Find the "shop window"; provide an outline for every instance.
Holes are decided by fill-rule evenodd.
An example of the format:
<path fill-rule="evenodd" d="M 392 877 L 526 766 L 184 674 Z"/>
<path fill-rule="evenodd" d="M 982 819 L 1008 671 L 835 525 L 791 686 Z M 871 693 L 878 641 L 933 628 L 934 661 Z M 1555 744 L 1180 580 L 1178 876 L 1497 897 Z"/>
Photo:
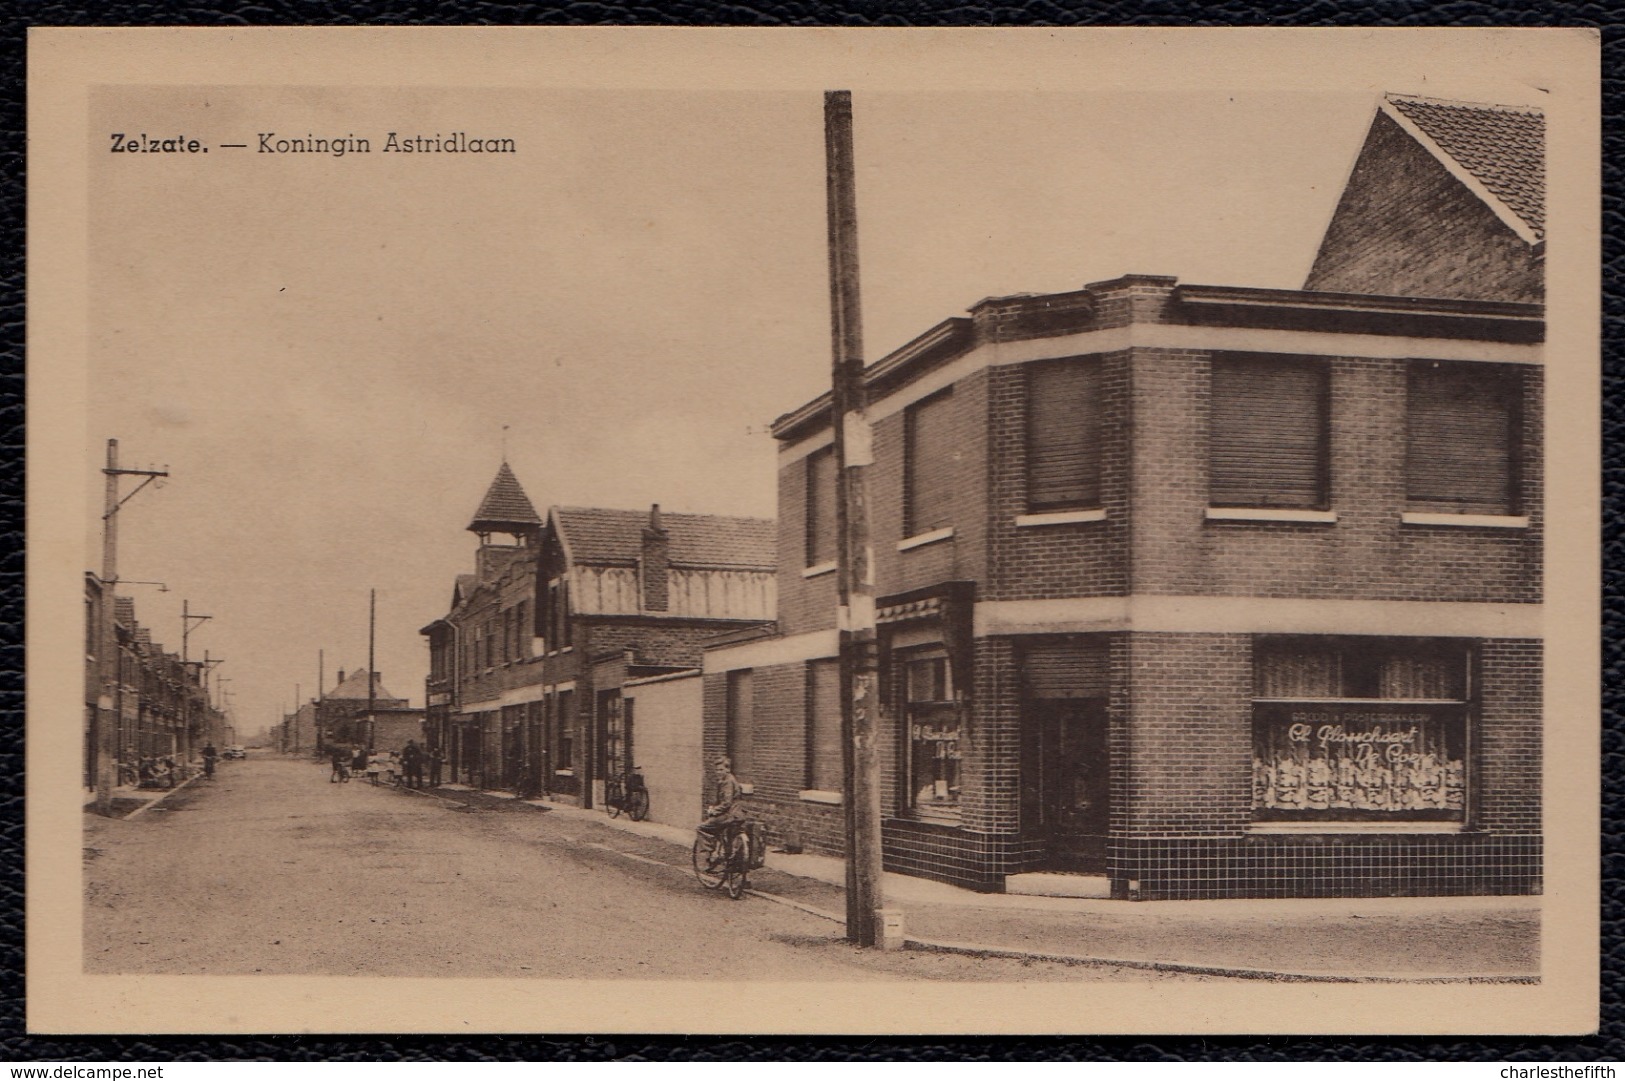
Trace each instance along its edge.
<path fill-rule="evenodd" d="M 1028 372 L 1027 455 L 1029 512 L 1043 512 L 1098 508 L 1101 504 L 1101 461 L 1102 411 L 1100 402 L 1101 366 L 1098 360 L 1071 360 L 1031 365 Z"/>
<path fill-rule="evenodd" d="M 726 725 L 726 747 L 734 775 L 741 779 L 749 779 L 753 764 L 753 670 L 743 669 L 727 672 Z"/>
<path fill-rule="evenodd" d="M 1413 362 L 1408 370 L 1407 395 L 1406 493 L 1408 506 L 1415 510 L 1505 515 L 1515 514 L 1518 466 L 1517 445 L 1521 373 L 1513 367 L 1488 364 Z"/>
<path fill-rule="evenodd" d="M 834 447 L 825 447 L 810 454 L 805 461 L 806 481 L 805 565 L 811 567 L 835 561 L 837 554 L 837 462 Z"/>
<path fill-rule="evenodd" d="M 807 724 L 806 747 L 807 754 L 805 784 L 808 790 L 843 792 L 844 777 L 839 664 L 836 660 L 816 660 L 807 664 Z"/>
<path fill-rule="evenodd" d="M 960 711 L 954 698 L 950 666 L 946 656 L 936 653 L 906 658 L 902 666 L 907 745 L 906 762 L 906 790 L 912 814 L 923 819 L 953 822 L 958 821 L 961 786 Z"/>
<path fill-rule="evenodd" d="M 955 464 L 958 452 L 951 427 L 952 389 L 932 396 L 910 407 L 905 417 L 905 532 L 912 537 L 950 526 Z"/>
<path fill-rule="evenodd" d="M 1229 355 L 1215 357 L 1212 363 L 1210 453 L 1210 504 L 1216 507 L 1324 509 L 1328 506 L 1327 461 L 1328 426 L 1327 422 L 1328 372 L 1322 364 L 1281 356 Z"/>
<path fill-rule="evenodd" d="M 1465 643 L 1399 639 L 1261 639 L 1255 643 L 1253 815 L 1260 822 L 1464 820 L 1467 792 L 1466 745 L 1471 656 Z"/>

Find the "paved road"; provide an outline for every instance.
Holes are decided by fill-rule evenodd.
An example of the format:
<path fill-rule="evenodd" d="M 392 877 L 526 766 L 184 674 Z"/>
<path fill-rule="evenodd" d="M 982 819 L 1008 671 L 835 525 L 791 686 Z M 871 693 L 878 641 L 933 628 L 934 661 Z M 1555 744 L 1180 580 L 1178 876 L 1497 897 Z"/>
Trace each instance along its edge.
<path fill-rule="evenodd" d="M 838 980 L 920 979 L 1005 981 L 1133 979 L 1201 980 L 1134 970 L 916 952 L 885 953 L 852 949 L 841 940 L 839 925 L 751 896 L 739 902 L 699 887 L 680 855 L 667 844 L 518 804 L 503 810 L 471 810 L 437 799 L 356 782 L 330 785 L 325 766 L 266 756 L 224 763 L 213 782 L 198 781 L 131 821 L 86 817 L 86 968 L 90 973 L 367 975 L 384 976 Z"/>

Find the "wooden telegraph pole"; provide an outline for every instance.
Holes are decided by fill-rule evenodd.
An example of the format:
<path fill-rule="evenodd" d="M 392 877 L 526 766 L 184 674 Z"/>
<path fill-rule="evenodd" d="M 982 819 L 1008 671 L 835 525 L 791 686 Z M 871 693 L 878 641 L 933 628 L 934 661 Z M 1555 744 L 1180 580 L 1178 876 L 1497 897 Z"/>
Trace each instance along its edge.
<path fill-rule="evenodd" d="M 851 96 L 849 91 L 828 91 L 825 96 L 828 227 L 833 359 L 832 421 L 837 467 L 837 547 L 839 660 L 842 686 L 843 798 L 846 834 L 846 923 L 848 940 L 860 946 L 877 946 L 883 905 L 877 727 L 879 703 L 875 595 L 866 474 L 872 462 L 872 444 L 865 389 L 858 257 Z"/>

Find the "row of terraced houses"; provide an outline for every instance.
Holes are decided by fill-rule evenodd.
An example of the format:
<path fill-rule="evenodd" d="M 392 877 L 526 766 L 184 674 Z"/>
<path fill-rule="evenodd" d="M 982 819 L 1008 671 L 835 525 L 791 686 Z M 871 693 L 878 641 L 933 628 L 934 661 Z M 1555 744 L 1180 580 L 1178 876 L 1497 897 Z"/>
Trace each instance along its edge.
<path fill-rule="evenodd" d="M 1380 105 L 1302 290 L 1210 286 L 1137 273 L 1065 293 L 988 298 L 867 367 L 875 459 L 870 476 L 882 672 L 883 847 L 886 868 L 989 892 L 1020 888 L 1035 876 L 1068 874 L 1083 891 L 1138 898 L 1539 892 L 1541 879 L 1544 124 L 1536 111 L 1388 95 Z M 778 521 L 557 506 L 539 514 L 504 463 L 469 527 L 480 537 L 474 573 L 457 577 L 447 613 L 424 628 L 431 650 L 426 729 L 460 782 L 599 806 L 605 778 L 642 768 L 656 819 L 687 825 L 699 818 L 706 761 L 727 754 L 777 843 L 837 856 L 843 849 L 835 575 L 835 467 L 828 396 L 792 408 L 777 420 Z"/>

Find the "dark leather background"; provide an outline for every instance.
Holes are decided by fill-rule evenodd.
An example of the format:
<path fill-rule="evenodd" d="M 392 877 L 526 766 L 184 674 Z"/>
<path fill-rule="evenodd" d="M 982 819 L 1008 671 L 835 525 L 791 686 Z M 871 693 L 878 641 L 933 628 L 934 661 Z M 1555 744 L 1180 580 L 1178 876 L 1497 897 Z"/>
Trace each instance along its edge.
<path fill-rule="evenodd" d="M 1625 160 L 1620 72 L 1621 4 L 1459 0 L 1430 4 L 1414 0 L 1190 3 L 1182 0 L 1100 3 L 892 0 L 817 4 L 801 0 L 753 5 L 675 0 L 620 4 L 589 0 L 553 6 L 474 2 L 461 5 L 383 0 L 344 4 L 274 0 L 217 6 L 135 0 L 91 0 L 81 3 L 0 1 L 4 130 L 0 161 L 7 245 L 0 252 L 5 284 L 0 322 L 0 524 L 0 817 L 0 1061 L 216 1060 L 660 1060 L 983 1061 L 1048 1059 L 1429 1061 L 1441 1059 L 1545 1061 L 1620 1060 L 1623 1056 L 1620 989 L 1625 986 L 1625 940 L 1621 933 L 1621 791 L 1625 781 L 1620 688 L 1625 672 L 1620 639 L 1625 613 L 1620 515 L 1625 489 L 1625 383 L 1620 353 L 1622 301 L 1617 277 L 1625 235 L 1620 202 L 1620 163 Z M 1603 1030 L 1579 1039 L 1478 1039 L 1462 1040 L 1247 1037 L 1214 1038 L 824 1039 L 625 1037 L 187 1037 L 46 1038 L 24 1035 L 22 735 L 23 647 L 23 398 L 25 33 L 29 25 L 266 25 L 355 24 L 683 24 L 771 26 L 1090 25 L 1594 26 L 1604 31 L 1605 305 L 1605 637 Z M 748 995 L 739 995 L 740 1027 L 749 1027 Z"/>

